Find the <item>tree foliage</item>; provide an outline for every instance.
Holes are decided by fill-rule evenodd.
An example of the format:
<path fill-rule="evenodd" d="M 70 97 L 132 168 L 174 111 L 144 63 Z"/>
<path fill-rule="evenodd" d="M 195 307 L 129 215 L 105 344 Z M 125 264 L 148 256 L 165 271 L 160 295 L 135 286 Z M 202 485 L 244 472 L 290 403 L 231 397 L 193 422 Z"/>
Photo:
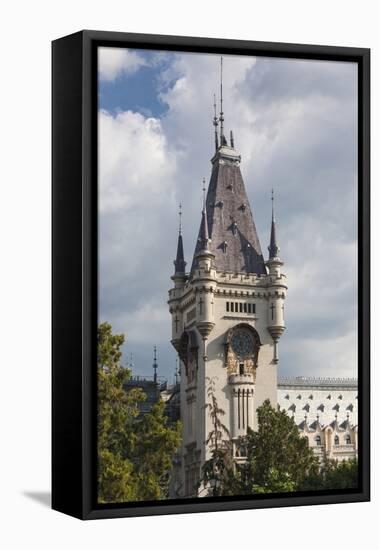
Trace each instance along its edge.
<path fill-rule="evenodd" d="M 164 409 L 164 402 L 158 401 L 147 415 L 139 415 L 139 404 L 147 397 L 139 387 L 125 392 L 124 386 L 131 375 L 131 370 L 120 365 L 121 347 L 124 341 L 124 335 L 113 335 L 110 323 L 102 323 L 98 329 L 98 501 L 104 503 L 163 499 L 168 497 L 168 478 L 172 465 L 172 458 L 180 442 L 180 423 L 168 427 Z"/>
<path fill-rule="evenodd" d="M 225 415 L 225 411 L 218 405 L 215 388 L 215 378 L 207 378 L 208 383 L 207 392 L 208 401 L 205 406 L 208 411 L 212 427 L 206 439 L 205 444 L 211 449 L 211 457 L 203 464 L 201 480 L 210 496 L 216 496 L 222 493 L 223 487 L 226 487 L 233 476 L 233 472 L 234 464 L 232 458 L 232 448 L 229 430 L 222 421 L 222 417 Z"/>
<path fill-rule="evenodd" d="M 275 409 L 267 399 L 257 410 L 258 430 L 254 431 L 249 428 L 247 435 L 241 439 L 240 443 L 245 448 L 247 457 L 246 462 L 240 468 L 240 482 L 243 493 L 262 492 L 287 492 L 294 491 L 307 475 L 317 467 L 318 462 L 313 452 L 308 446 L 307 440 L 300 435 L 298 428 L 292 418 L 288 417 L 286 411 Z"/>
<path fill-rule="evenodd" d="M 203 479 L 208 480 L 213 476 L 217 481 L 217 492 L 212 494 L 229 495 L 242 495 L 264 493 L 281 493 L 295 491 L 308 474 L 317 468 L 318 462 L 305 439 L 301 437 L 295 423 L 285 412 L 275 409 L 267 399 L 257 410 L 258 430 L 253 432 L 249 427 L 246 436 L 239 438 L 238 445 L 247 459 L 241 464 L 237 464 L 233 461 L 231 441 L 225 441 L 213 450 L 211 458 L 206 462 L 203 468 Z M 214 411 L 218 409 L 213 407 Z"/>
<path fill-rule="evenodd" d="M 308 491 L 311 490 L 332 490 L 356 488 L 358 485 L 358 463 L 357 459 L 348 460 L 339 462 L 335 460 L 326 460 L 320 468 L 311 472 L 309 476 L 304 479 L 299 489 Z"/>

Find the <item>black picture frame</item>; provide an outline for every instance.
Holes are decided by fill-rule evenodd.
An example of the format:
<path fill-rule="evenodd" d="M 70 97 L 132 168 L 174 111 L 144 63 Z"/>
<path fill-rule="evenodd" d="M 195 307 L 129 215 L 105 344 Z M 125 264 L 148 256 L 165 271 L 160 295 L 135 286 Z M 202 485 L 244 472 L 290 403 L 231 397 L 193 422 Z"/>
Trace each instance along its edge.
<path fill-rule="evenodd" d="M 370 497 L 370 219 L 370 50 L 361 48 L 275 43 L 235 40 L 137 34 L 85 30 L 52 42 L 52 132 L 53 234 L 52 347 L 52 508 L 81 519 L 90 519 L 290 506 L 367 501 Z M 244 497 L 188 499 L 161 502 L 102 505 L 96 504 L 96 367 L 97 289 L 97 48 L 103 45 L 178 51 L 270 56 L 286 58 L 349 61 L 358 63 L 358 149 L 358 319 L 358 376 L 360 435 L 359 457 L 360 479 L 358 488 L 349 490 Z"/>

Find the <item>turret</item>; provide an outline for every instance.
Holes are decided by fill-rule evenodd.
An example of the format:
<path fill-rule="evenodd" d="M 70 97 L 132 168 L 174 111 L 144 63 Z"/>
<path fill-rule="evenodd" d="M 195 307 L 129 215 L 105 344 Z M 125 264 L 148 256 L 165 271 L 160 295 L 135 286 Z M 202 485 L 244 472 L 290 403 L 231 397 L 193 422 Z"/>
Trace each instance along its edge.
<path fill-rule="evenodd" d="M 197 265 L 200 270 L 210 271 L 212 265 L 212 261 L 214 258 L 214 254 L 210 251 L 209 246 L 211 240 L 209 237 L 208 223 L 207 216 L 205 194 L 205 178 L 203 178 L 203 202 L 202 217 L 198 241 L 200 246 L 198 251 L 196 252 L 195 257 L 197 260 Z"/>
<path fill-rule="evenodd" d="M 266 262 L 269 272 L 270 285 L 269 286 L 268 329 L 274 341 L 274 362 L 278 363 L 278 342 L 285 329 L 284 320 L 284 301 L 287 288 L 285 281 L 285 277 L 281 275 L 281 267 L 283 264 L 279 256 L 280 249 L 277 242 L 276 229 L 276 223 L 274 211 L 274 193 L 272 189 L 272 212 L 271 227 L 270 244 L 268 248 L 269 252 L 269 260 Z"/>
<path fill-rule="evenodd" d="M 199 235 L 199 245 L 198 250 L 195 254 L 195 259 L 197 263 L 197 268 L 193 273 L 193 283 L 195 287 L 196 296 L 197 318 L 196 326 L 203 339 L 203 357 L 206 361 L 206 341 L 214 326 L 214 268 L 213 270 L 214 255 L 209 248 L 210 242 L 206 207 L 205 190 L 205 177 L 203 180 L 203 201 L 202 218 Z"/>
<path fill-rule="evenodd" d="M 272 214 L 271 227 L 270 244 L 268 248 L 269 252 L 269 259 L 266 263 L 269 269 L 269 273 L 278 277 L 280 277 L 281 271 L 281 267 L 283 264 L 279 256 L 280 248 L 277 241 L 276 230 L 276 223 L 274 209 L 274 192 L 272 189 L 272 194 L 271 198 L 272 202 Z"/>

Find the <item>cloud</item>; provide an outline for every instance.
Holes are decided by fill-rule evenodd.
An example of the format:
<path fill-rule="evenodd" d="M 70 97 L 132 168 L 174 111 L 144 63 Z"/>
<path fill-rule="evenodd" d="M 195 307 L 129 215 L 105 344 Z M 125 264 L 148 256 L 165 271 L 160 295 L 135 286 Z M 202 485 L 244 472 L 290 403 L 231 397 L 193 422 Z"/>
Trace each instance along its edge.
<path fill-rule="evenodd" d="M 354 64 L 312 61 L 224 56 L 224 96 L 225 130 L 233 129 L 236 146 L 242 154 L 241 167 L 263 250 L 269 241 L 271 187 L 275 189 L 278 232 L 289 288 L 286 304 L 286 330 L 280 342 L 280 374 L 340 376 L 356 374 L 357 269 L 357 72 Z M 163 372 L 171 373 L 174 353 L 169 343 L 170 321 L 166 302 L 177 239 L 177 204 L 182 200 L 185 255 L 190 264 L 200 220 L 202 176 L 209 177 L 214 146 L 213 127 L 213 92 L 219 90 L 219 56 L 197 54 L 165 54 L 163 64 L 159 64 L 159 54 L 155 52 L 154 63 L 157 71 L 152 85 L 168 108 L 159 118 L 126 111 L 112 115 L 106 112 L 100 113 L 100 278 L 101 314 L 119 330 L 128 334 L 126 347 L 140 358 L 140 373 L 150 362 L 152 345 L 157 343 Z"/>
<path fill-rule="evenodd" d="M 99 50 L 99 75 L 101 80 L 106 81 L 111 81 L 115 79 L 123 73 L 134 73 L 142 66 L 146 65 L 144 58 L 135 51 L 133 51 L 123 48 L 100 47 Z"/>
<path fill-rule="evenodd" d="M 107 320 L 111 322 L 115 331 L 125 333 L 127 337 L 125 349 L 133 351 L 135 359 L 145 363 L 150 360 L 148 356 L 152 343 L 161 344 L 169 342 L 170 319 L 167 307 L 167 286 L 171 272 L 174 226 L 173 213 L 176 207 L 175 188 L 177 177 L 177 158 L 172 152 L 162 131 L 161 123 L 158 119 L 127 111 L 112 115 L 105 111 L 99 111 L 99 274 L 100 320 Z"/>
<path fill-rule="evenodd" d="M 121 209 L 125 211 L 146 207 L 153 201 L 157 200 L 169 192 L 176 164 L 176 158 L 170 151 L 159 120 L 152 117 L 146 117 L 139 113 L 134 113 L 130 111 L 122 112 L 113 115 L 103 110 L 99 114 L 99 164 L 100 188 L 100 207 L 101 211 L 107 212 Z"/>

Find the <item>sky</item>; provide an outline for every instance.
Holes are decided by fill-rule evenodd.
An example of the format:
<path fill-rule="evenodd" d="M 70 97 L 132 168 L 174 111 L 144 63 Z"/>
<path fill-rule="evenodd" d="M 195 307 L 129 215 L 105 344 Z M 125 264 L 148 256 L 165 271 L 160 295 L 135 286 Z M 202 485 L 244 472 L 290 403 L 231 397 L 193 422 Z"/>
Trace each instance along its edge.
<path fill-rule="evenodd" d="M 241 169 L 263 252 L 267 260 L 271 214 L 270 189 L 274 189 L 278 239 L 288 285 L 285 313 L 286 331 L 280 339 L 278 376 L 356 377 L 357 370 L 357 65 L 349 62 L 318 61 L 225 55 L 223 59 L 223 92 L 226 135 L 233 129 L 235 147 L 242 155 Z M 109 321 L 115 333 L 124 333 L 123 364 L 130 363 L 132 353 L 134 375 L 152 375 L 153 345 L 157 345 L 158 373 L 173 382 L 176 360 L 175 349 L 170 345 L 171 321 L 167 303 L 178 235 L 178 204 L 182 202 L 184 250 L 188 269 L 193 256 L 201 215 L 203 176 L 209 181 L 214 150 L 213 93 L 219 103 L 220 59 L 219 55 L 110 48 L 99 49 L 99 321 Z"/>

